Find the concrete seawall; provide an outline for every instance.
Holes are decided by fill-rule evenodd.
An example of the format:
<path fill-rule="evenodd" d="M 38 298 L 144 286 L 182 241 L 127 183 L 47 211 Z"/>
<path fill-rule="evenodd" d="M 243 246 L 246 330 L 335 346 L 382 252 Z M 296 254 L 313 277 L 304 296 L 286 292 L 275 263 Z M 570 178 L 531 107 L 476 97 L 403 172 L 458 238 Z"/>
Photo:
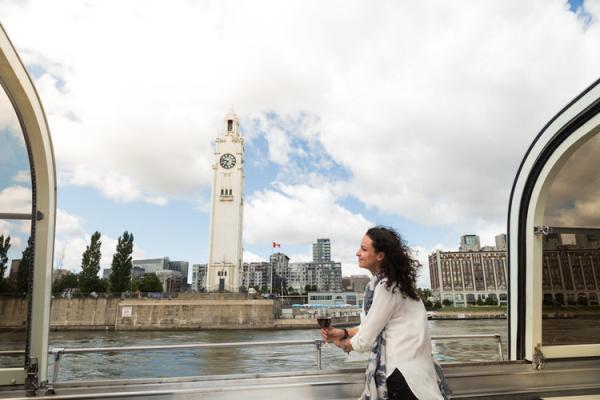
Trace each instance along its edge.
<path fill-rule="evenodd" d="M 274 328 L 273 300 L 126 300 L 119 303 L 114 326 L 116 330 L 149 330 L 172 329 L 249 329 Z"/>
<path fill-rule="evenodd" d="M 209 298 L 169 299 L 123 299 L 113 298 L 107 299 L 79 298 L 65 299 L 52 299 L 51 310 L 51 329 L 62 330 L 150 330 L 173 329 L 271 329 L 275 327 L 276 308 L 273 300 Z M 27 304 L 24 298 L 0 298 L 0 329 L 19 329 L 25 327 Z"/>

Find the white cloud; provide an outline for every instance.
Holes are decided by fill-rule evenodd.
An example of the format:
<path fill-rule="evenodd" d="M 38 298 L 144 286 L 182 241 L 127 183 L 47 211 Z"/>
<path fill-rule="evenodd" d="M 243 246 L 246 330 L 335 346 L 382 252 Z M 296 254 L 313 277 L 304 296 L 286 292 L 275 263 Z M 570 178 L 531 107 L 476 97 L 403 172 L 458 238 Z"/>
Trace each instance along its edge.
<path fill-rule="evenodd" d="M 0 130 L 7 130 L 19 138 L 24 145 L 24 139 L 22 134 L 21 136 L 21 128 L 17 117 L 11 102 L 3 89 L 0 89 Z"/>
<path fill-rule="evenodd" d="M 22 170 L 17 172 L 17 173 L 13 178 L 14 182 L 20 183 L 31 184 L 31 178 L 30 171 L 26 170 Z"/>
<path fill-rule="evenodd" d="M 288 155 L 290 150 L 290 145 L 287 137 L 285 133 L 280 129 L 275 127 L 271 127 L 267 132 L 266 137 L 269 147 L 269 157 L 271 161 L 277 164 L 286 164 L 289 159 Z"/>
<path fill-rule="evenodd" d="M 3 212 L 18 213 L 31 213 L 32 209 L 32 196 L 31 189 L 20 186 L 9 186 L 0 191 L 0 208 Z"/>
<path fill-rule="evenodd" d="M 251 252 L 247 250 L 244 250 L 243 253 L 243 262 L 248 263 L 255 262 L 259 262 L 264 261 L 260 256 Z"/>
<path fill-rule="evenodd" d="M 12 228 L 12 224 L 6 220 L 0 219 L 0 235 L 6 236 L 10 236 L 10 233 Z"/>
<path fill-rule="evenodd" d="M 57 210 L 56 225 L 56 235 L 63 236 L 80 236 L 84 234 L 83 226 L 84 222 L 83 218 L 76 215 L 71 214 L 63 210 L 59 209 Z"/>
<path fill-rule="evenodd" d="M 253 193 L 245 203 L 244 218 L 244 238 L 249 244 L 268 243 L 274 238 L 286 244 L 299 244 L 312 243 L 316 237 L 328 237 L 334 240 L 338 238 L 344 242 L 349 239 L 358 244 L 361 236 L 372 224 L 361 215 L 353 213 L 336 203 L 336 196 L 326 187 L 314 187 L 306 185 L 288 185 L 280 184 L 277 190 L 266 190 Z"/>

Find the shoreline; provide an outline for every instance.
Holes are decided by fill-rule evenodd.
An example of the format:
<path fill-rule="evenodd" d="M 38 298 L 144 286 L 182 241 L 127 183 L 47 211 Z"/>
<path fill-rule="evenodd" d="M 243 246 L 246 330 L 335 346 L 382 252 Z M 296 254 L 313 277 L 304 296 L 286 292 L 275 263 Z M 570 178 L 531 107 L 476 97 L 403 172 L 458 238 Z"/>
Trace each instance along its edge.
<path fill-rule="evenodd" d="M 462 320 L 495 319 L 506 319 L 508 314 L 504 311 L 476 311 L 462 312 L 454 310 L 452 311 L 428 311 L 427 314 L 428 320 Z"/>

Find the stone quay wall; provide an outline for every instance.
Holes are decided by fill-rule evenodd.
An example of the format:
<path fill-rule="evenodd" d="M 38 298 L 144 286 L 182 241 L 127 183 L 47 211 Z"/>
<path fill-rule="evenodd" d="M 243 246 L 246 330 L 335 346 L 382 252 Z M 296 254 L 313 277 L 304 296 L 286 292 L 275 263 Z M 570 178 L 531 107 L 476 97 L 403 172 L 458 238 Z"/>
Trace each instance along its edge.
<path fill-rule="evenodd" d="M 275 327 L 276 308 L 273 300 L 253 299 L 244 300 L 212 299 L 162 299 L 74 298 L 68 299 L 54 298 L 51 304 L 51 329 L 60 330 L 115 330 L 210 329 L 271 329 Z M 0 298 L 0 330 L 25 328 L 27 303 L 25 298 Z"/>

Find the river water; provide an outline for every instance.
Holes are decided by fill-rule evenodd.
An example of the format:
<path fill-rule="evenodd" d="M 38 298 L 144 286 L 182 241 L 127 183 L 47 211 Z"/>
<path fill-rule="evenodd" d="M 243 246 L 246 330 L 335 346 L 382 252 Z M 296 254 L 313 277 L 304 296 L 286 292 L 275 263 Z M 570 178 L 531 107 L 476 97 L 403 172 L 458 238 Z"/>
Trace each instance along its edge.
<path fill-rule="evenodd" d="M 141 378 L 187 376 L 241 373 L 257 373 L 314 369 L 316 364 L 316 352 L 314 344 L 297 346 L 280 346 L 209 349 L 189 349 L 145 352 L 66 354 L 61 362 L 59 381 L 124 378 Z M 70 348 L 199 343 L 306 340 L 319 338 L 319 329 L 297 330 L 177 331 L 70 331 L 50 332 L 50 347 Z M 491 339 L 447 340 L 433 342 L 434 357 L 441 362 L 466 362 L 498 360 L 497 342 Z M 430 335 L 500 334 L 506 358 L 507 342 L 507 320 L 429 320 Z M 366 355 L 354 353 L 347 355 L 332 345 L 323 348 L 322 359 L 322 368 L 363 368 L 366 364 Z M 22 333 L 3 333 L 0 349 L 15 349 L 9 343 L 22 341 Z"/>

